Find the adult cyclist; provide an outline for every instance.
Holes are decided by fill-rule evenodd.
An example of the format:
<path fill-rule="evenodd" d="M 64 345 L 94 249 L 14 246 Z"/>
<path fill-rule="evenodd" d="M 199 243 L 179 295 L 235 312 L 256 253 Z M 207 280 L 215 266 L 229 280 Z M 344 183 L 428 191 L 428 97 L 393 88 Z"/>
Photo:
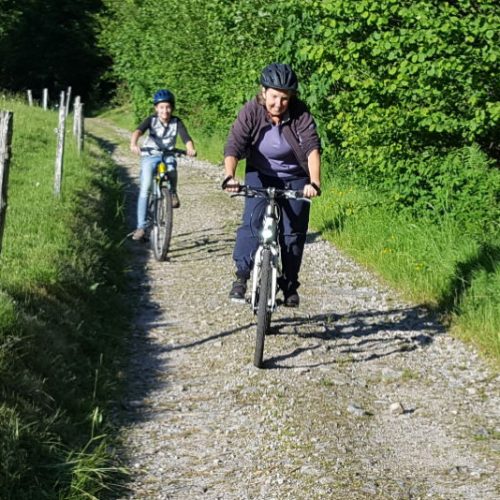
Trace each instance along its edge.
<path fill-rule="evenodd" d="M 222 187 L 229 192 L 237 192 L 240 184 L 234 177 L 239 160 L 246 158 L 245 184 L 258 187 L 273 187 L 282 189 L 303 190 L 304 197 L 311 198 L 320 194 L 320 141 L 314 120 L 305 104 L 297 98 L 298 82 L 296 74 L 288 64 L 274 63 L 263 68 L 260 80 L 262 86 L 259 94 L 244 105 L 233 124 L 225 146 L 224 154 L 225 178 Z M 309 219 L 309 202 L 281 199 L 280 240 L 283 274 L 279 285 L 284 294 L 284 305 L 296 308 L 299 304 L 299 276 Z M 236 269 L 236 279 L 232 285 L 229 296 L 234 301 L 244 301 L 247 285 L 258 243 L 257 236 L 262 221 L 254 215 L 263 212 L 259 205 L 263 202 L 261 198 L 245 198 L 245 205 L 241 225 L 237 231 L 233 257 Z"/>

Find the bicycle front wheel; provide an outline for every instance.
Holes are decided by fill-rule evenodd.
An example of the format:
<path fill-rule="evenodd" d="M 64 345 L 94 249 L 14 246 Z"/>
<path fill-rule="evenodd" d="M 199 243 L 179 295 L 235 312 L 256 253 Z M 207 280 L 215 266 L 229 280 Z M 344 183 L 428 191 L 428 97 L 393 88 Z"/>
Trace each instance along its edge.
<path fill-rule="evenodd" d="M 156 260 L 161 261 L 167 260 L 166 259 L 171 239 L 173 223 L 172 195 L 167 187 L 162 187 L 160 190 L 160 196 L 156 198 L 154 202 L 153 213 L 154 217 L 151 242 L 154 255 Z"/>
<path fill-rule="evenodd" d="M 257 314 L 257 323 L 256 342 L 254 358 L 254 365 L 259 368 L 262 367 L 263 361 L 264 340 L 270 326 L 271 314 L 271 308 L 272 282 L 271 251 L 265 248 L 262 253 L 262 263 L 260 269 L 260 277 L 258 289 Z"/>

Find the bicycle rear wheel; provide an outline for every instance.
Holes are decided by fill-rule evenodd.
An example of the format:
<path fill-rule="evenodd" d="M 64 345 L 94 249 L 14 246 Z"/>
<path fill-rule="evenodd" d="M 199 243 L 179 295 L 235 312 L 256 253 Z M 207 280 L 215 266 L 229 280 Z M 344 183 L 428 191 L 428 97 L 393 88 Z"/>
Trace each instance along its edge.
<path fill-rule="evenodd" d="M 162 187 L 160 190 L 160 196 L 155 199 L 153 210 L 154 210 L 154 218 L 152 232 L 151 243 L 155 259 L 159 261 L 164 261 L 166 259 L 171 239 L 173 223 L 172 195 L 167 187 Z"/>
<path fill-rule="evenodd" d="M 262 263 L 260 269 L 260 280 L 258 290 L 257 313 L 257 322 L 256 341 L 254 359 L 254 365 L 259 368 L 263 365 L 263 357 L 264 341 L 270 325 L 271 315 L 270 303 L 272 283 L 271 252 L 269 249 L 264 249 L 262 253 Z"/>

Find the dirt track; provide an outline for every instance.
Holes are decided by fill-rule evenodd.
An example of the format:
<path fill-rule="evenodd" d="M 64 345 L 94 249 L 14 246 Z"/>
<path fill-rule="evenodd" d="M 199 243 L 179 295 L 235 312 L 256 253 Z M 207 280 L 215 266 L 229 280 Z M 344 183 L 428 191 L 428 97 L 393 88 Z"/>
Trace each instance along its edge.
<path fill-rule="evenodd" d="M 128 493 L 121 498 L 148 499 L 238 499 L 242 498 L 269 499 L 495 499 L 500 497 L 500 376 L 492 374 L 471 349 L 450 337 L 428 312 L 405 301 L 314 233 L 309 235 L 301 276 L 301 307 L 297 310 L 281 308 L 273 318 L 274 329 L 265 346 L 266 370 L 253 368 L 254 319 L 248 307 L 231 304 L 227 297 L 232 275 L 231 249 L 241 210 L 241 200 L 231 199 L 220 190 L 221 168 L 197 161 L 187 164 L 182 160 L 179 167 L 181 208 L 175 211 L 173 244 L 168 263 L 156 263 L 146 245 L 129 242 L 132 255 L 130 281 L 136 307 L 128 373 L 129 389 L 120 419 L 123 441 L 122 455 L 133 471 Z M 128 152 L 128 133 L 97 120 L 88 120 L 88 132 L 107 141 L 115 161 L 123 167 L 131 232 L 137 192 L 138 160 Z"/>

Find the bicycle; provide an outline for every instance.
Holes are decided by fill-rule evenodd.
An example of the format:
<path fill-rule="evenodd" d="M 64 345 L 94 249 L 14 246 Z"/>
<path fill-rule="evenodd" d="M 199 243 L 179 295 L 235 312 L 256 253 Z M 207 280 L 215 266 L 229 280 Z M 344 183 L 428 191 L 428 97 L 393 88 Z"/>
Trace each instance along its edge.
<path fill-rule="evenodd" d="M 146 229 L 150 231 L 150 242 L 154 256 L 157 261 L 166 261 L 172 235 L 173 221 L 173 211 L 171 187 L 171 174 L 173 167 L 169 168 L 169 164 L 166 159 L 170 156 L 174 156 L 178 157 L 186 154 L 186 151 L 175 148 L 171 150 L 163 150 L 161 159 L 156 165 L 148 200 L 148 209 Z"/>
<path fill-rule="evenodd" d="M 239 192 L 230 196 L 260 197 L 266 200 L 261 228 L 258 235 L 259 243 L 254 259 L 254 264 L 252 276 L 252 282 L 251 305 L 253 313 L 257 316 L 255 353 L 254 354 L 254 365 L 260 369 L 263 365 L 263 356 L 265 337 L 269 331 L 272 313 L 276 310 L 277 306 L 276 296 L 278 288 L 278 280 L 282 273 L 281 254 L 279 240 L 279 229 L 280 209 L 276 199 L 282 198 L 300 200 L 310 202 L 311 200 L 303 197 L 303 192 L 270 187 L 264 188 L 240 185 Z"/>

